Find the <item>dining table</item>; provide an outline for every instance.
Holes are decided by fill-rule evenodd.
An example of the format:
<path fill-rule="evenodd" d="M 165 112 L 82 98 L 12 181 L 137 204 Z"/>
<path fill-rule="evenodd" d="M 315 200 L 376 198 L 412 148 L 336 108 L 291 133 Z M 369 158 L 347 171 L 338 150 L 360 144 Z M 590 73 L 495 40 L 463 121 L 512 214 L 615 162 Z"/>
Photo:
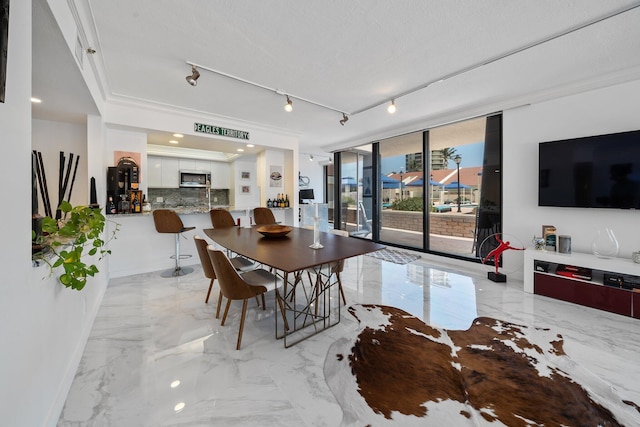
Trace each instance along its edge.
<path fill-rule="evenodd" d="M 282 278 L 282 288 L 276 287 L 276 303 L 285 309 L 283 333 L 279 333 L 278 320 L 279 316 L 275 316 L 276 330 L 276 338 L 283 338 L 284 346 L 288 347 L 340 322 L 341 301 L 339 292 L 335 298 L 330 294 L 337 281 L 331 279 L 331 266 L 345 259 L 369 253 L 385 248 L 385 246 L 368 240 L 350 237 L 324 232 L 316 232 L 315 237 L 313 229 L 294 227 L 285 235 L 274 237 L 266 236 L 259 231 L 259 226 L 243 227 L 232 226 L 203 229 L 204 233 L 217 244 L 234 253 L 252 260 L 277 272 L 277 276 Z M 316 279 L 304 284 L 304 272 L 315 272 Z M 302 291 L 297 290 L 302 286 Z"/>

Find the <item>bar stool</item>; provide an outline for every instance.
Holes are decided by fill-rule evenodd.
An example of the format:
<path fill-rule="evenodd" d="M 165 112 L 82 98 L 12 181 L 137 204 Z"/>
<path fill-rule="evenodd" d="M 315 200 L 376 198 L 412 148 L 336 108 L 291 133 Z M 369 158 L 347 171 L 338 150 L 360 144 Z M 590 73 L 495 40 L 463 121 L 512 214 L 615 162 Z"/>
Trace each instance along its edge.
<path fill-rule="evenodd" d="M 155 209 L 153 213 L 154 222 L 157 233 L 171 233 L 175 235 L 175 255 L 171 256 L 171 258 L 175 258 L 175 268 L 162 273 L 161 276 L 167 278 L 185 275 L 193 272 L 193 268 L 185 267 L 180 267 L 180 260 L 183 259 L 189 258 L 193 255 L 182 255 L 180 252 L 180 235 L 184 232 L 194 230 L 196 227 L 184 227 L 182 221 L 175 211 L 167 209 Z"/>

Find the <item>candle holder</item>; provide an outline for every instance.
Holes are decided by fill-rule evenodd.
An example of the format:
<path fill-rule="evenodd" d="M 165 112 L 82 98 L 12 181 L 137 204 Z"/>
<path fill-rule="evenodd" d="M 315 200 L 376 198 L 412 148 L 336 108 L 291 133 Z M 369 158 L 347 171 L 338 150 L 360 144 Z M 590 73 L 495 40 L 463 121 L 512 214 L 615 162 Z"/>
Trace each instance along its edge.
<path fill-rule="evenodd" d="M 314 240 L 312 245 L 310 245 L 310 248 L 316 249 L 320 249 L 324 247 L 321 243 L 320 245 L 319 237 L 320 233 L 319 224 L 319 211 L 318 206 L 319 206 L 316 202 L 315 206 L 314 225 L 313 232 Z"/>

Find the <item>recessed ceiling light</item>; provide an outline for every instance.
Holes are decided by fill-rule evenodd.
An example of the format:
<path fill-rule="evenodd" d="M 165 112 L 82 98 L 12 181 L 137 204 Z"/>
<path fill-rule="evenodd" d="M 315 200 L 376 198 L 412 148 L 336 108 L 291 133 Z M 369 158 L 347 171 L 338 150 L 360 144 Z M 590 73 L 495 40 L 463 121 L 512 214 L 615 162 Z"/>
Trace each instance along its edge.
<path fill-rule="evenodd" d="M 247 144 L 246 147 L 251 148 L 255 147 L 255 145 L 253 144 Z"/>
<path fill-rule="evenodd" d="M 173 136 L 177 138 L 183 138 L 184 135 L 179 133 L 174 133 Z"/>
<path fill-rule="evenodd" d="M 169 143 L 174 144 L 178 144 L 179 142 L 175 140 L 170 140 Z"/>
<path fill-rule="evenodd" d="M 237 151 L 240 152 L 244 152 L 244 149 L 240 148 L 238 148 Z"/>
<path fill-rule="evenodd" d="M 180 402 L 174 406 L 174 411 L 177 413 L 183 410 L 186 405 L 185 402 Z"/>
<path fill-rule="evenodd" d="M 175 388 L 179 386 L 180 385 L 180 381 L 179 380 L 175 380 L 170 384 L 171 388 Z"/>
<path fill-rule="evenodd" d="M 34 103 L 41 103 L 42 101 L 41 99 L 33 97 L 31 97 L 31 102 Z"/>

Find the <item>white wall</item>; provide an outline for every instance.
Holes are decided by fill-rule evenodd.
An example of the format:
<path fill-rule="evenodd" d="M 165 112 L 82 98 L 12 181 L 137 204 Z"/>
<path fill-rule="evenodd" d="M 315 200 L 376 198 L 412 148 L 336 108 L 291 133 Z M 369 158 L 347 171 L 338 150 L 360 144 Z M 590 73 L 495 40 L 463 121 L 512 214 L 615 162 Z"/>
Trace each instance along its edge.
<path fill-rule="evenodd" d="M 234 209 L 252 209 L 257 206 L 260 206 L 260 193 L 261 189 L 258 187 L 257 164 L 257 157 L 255 156 L 244 156 L 234 161 L 231 165 L 231 178 L 230 201 Z M 241 179 L 241 172 L 250 172 L 250 180 L 245 180 Z M 240 191 L 243 186 L 250 186 L 250 193 L 245 194 Z"/>
<path fill-rule="evenodd" d="M 313 189 L 316 202 L 320 203 L 324 202 L 324 168 L 322 163 L 318 161 L 317 157 L 312 161 L 309 160 L 309 154 L 301 154 L 299 157 L 300 175 L 309 178 L 309 187 L 301 187 L 298 189 Z"/>
<path fill-rule="evenodd" d="M 30 193 L 31 171 L 32 127 L 30 97 L 31 93 L 31 72 L 32 38 L 31 1 L 12 1 L 10 13 L 6 103 L 0 103 L 0 126 L 3 142 L 0 146 L 0 157 L 6 160 L 4 168 L 0 168 L 0 181 L 5 194 L 11 195 L 10 207 L 3 210 L 5 248 L 0 261 L 3 275 L 0 303 L 0 340 L 2 347 L 0 354 L 0 417 L 3 425 L 20 426 L 55 425 L 74 376 L 106 284 L 103 273 L 89 282 L 82 292 L 67 290 L 53 278 L 49 278 L 47 267 L 32 268 L 31 259 L 31 197 Z M 43 124 L 36 122 L 34 134 L 39 134 Z M 106 270 L 101 263 L 99 270 Z"/>
<path fill-rule="evenodd" d="M 521 240 L 524 245 L 529 246 L 532 236 L 541 234 L 541 224 L 550 224 L 556 226 L 559 234 L 572 235 L 572 251 L 591 253 L 590 245 L 598 226 L 608 226 L 612 228 L 620 244 L 620 257 L 631 258 L 631 252 L 640 249 L 640 212 L 633 210 L 537 207 L 538 178 L 538 143 L 546 141 L 635 130 L 640 129 L 640 80 L 633 82 L 506 111 L 503 117 L 503 208 L 504 232 Z M 517 270 L 522 277 L 522 254 L 507 250 L 505 254 L 505 271 Z"/>
<path fill-rule="evenodd" d="M 70 201 L 72 205 L 88 205 L 89 197 L 87 170 L 87 127 L 81 124 L 67 123 L 33 119 L 32 124 L 32 149 L 42 153 L 44 167 L 48 185 L 48 190 L 52 211 L 56 209 L 59 196 L 58 188 L 59 182 L 60 151 L 64 151 L 65 159 L 65 172 L 70 159 L 70 153 L 74 154 L 73 164 L 70 171 L 65 199 L 71 186 L 77 156 L 80 156 L 75 180 L 73 186 L 72 196 Z M 38 187 L 39 203 L 39 213 L 44 216 L 44 208 L 39 188 Z"/>

